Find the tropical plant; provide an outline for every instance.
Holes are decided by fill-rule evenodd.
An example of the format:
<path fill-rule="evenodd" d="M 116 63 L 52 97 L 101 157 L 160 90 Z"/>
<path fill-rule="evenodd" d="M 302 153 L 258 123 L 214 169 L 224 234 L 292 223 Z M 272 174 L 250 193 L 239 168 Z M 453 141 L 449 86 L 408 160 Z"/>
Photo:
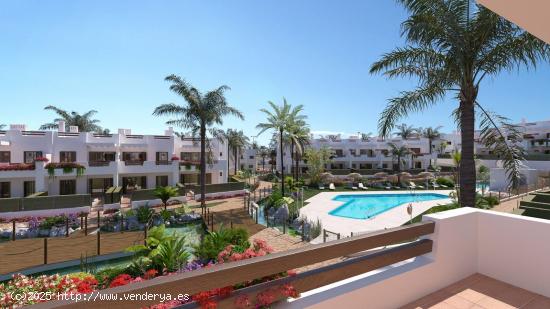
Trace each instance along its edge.
<path fill-rule="evenodd" d="M 268 103 L 273 111 L 271 111 L 264 109 L 259 110 L 267 115 L 267 122 L 258 124 L 257 126 L 260 130 L 259 135 L 268 130 L 272 129 L 278 133 L 280 155 L 281 171 L 281 191 L 284 196 L 284 161 L 283 134 L 288 131 L 299 122 L 304 122 L 307 117 L 301 114 L 304 106 L 300 105 L 293 107 L 283 98 L 283 105 L 279 106 L 270 101 Z"/>
<path fill-rule="evenodd" d="M 307 160 L 308 173 L 310 178 L 310 183 L 314 185 L 318 184 L 321 180 L 321 176 L 325 171 L 325 165 L 331 163 L 331 159 L 334 155 L 334 151 L 326 146 L 324 146 L 319 149 L 310 148 L 306 149 L 305 153 L 305 157 Z"/>
<path fill-rule="evenodd" d="M 429 153 L 432 154 L 433 149 L 433 140 L 439 138 L 442 134 L 438 131 L 443 127 L 441 126 L 434 127 L 436 128 L 430 127 L 424 128 L 420 128 L 419 131 L 424 138 L 428 139 L 429 145 Z"/>
<path fill-rule="evenodd" d="M 240 119 L 245 119 L 240 111 L 229 105 L 225 96 L 225 91 L 230 88 L 225 85 L 203 94 L 196 88 L 192 86 L 179 76 L 171 75 L 164 79 L 171 83 L 170 90 L 184 98 L 186 104 L 181 106 L 174 103 L 163 104 L 159 106 L 154 110 L 153 115 L 158 116 L 172 116 L 176 118 L 165 122 L 169 125 L 175 125 L 199 133 L 201 145 L 200 166 L 200 191 L 205 193 L 206 175 L 206 154 L 207 130 L 212 129 L 212 125 L 222 125 L 224 116 L 232 115 Z M 204 213 L 206 208 L 205 199 L 205 194 L 201 194 L 201 208 Z"/>
<path fill-rule="evenodd" d="M 154 212 L 152 209 L 146 206 L 141 206 L 135 211 L 136 215 L 137 221 L 142 224 L 148 224 L 151 220 L 153 216 Z"/>
<path fill-rule="evenodd" d="M 251 245 L 248 241 L 248 232 L 244 229 L 240 228 L 232 229 L 225 229 L 221 225 L 218 231 L 210 232 L 206 235 L 200 245 L 195 247 L 195 255 L 204 260 L 211 261 L 218 259 L 218 254 L 222 251 L 229 245 L 235 245 L 237 251 L 242 252 Z"/>
<path fill-rule="evenodd" d="M 453 114 L 461 131 L 462 159 L 460 169 L 461 206 L 470 206 L 475 204 L 475 179 L 474 142 L 475 117 L 476 109 L 480 112 L 482 130 L 487 129 L 493 139 L 482 138 L 483 142 L 491 144 L 499 151 L 504 163 L 509 181 L 513 187 L 517 187 L 520 179 L 520 169 L 523 152 L 518 144 L 506 139 L 498 127 L 504 125 L 510 126 L 505 118 L 500 118 L 495 121 L 493 115 L 482 108 L 478 98 L 481 83 L 487 77 L 498 75 L 501 71 L 524 67 L 535 67 L 539 61 L 550 59 L 550 46 L 484 7 L 476 4 L 472 5 L 469 0 L 398 0 L 408 12 L 410 17 L 401 25 L 408 45 L 383 55 L 380 61 L 374 63 L 370 69 L 371 73 L 383 72 L 388 78 L 403 77 L 415 77 L 420 82 L 415 90 L 402 92 L 400 96 L 390 100 L 379 121 L 379 128 L 381 135 L 386 136 L 394 128 L 397 121 L 414 111 L 422 111 L 442 100 L 449 94 L 453 93 L 459 105 Z"/>
<path fill-rule="evenodd" d="M 235 175 L 238 170 L 238 163 L 240 154 L 242 153 L 246 146 L 250 144 L 249 139 L 241 129 L 240 131 L 229 129 L 224 133 L 228 143 L 228 154 L 231 149 L 233 153 L 234 169 Z M 229 164 L 229 159 L 227 163 Z M 229 165 L 228 169 L 229 172 Z"/>
<path fill-rule="evenodd" d="M 490 169 L 484 165 L 480 165 L 478 168 L 477 173 L 477 180 L 480 182 L 481 186 L 481 194 L 484 195 L 487 188 L 487 184 L 489 183 L 490 179 Z"/>
<path fill-rule="evenodd" d="M 161 200 L 164 206 L 165 211 L 166 210 L 168 201 L 171 197 L 175 197 L 180 195 L 179 193 L 179 189 L 176 187 L 167 186 L 165 187 L 158 187 L 153 191 L 153 195 Z"/>
<path fill-rule="evenodd" d="M 398 147 L 398 146 L 393 143 L 387 143 L 390 148 L 388 155 L 389 154 L 392 158 L 392 159 L 397 161 L 397 170 L 395 171 L 400 172 L 401 170 L 401 166 L 402 162 L 404 165 L 405 161 L 404 158 L 409 155 L 411 154 L 411 152 L 407 147 L 403 146 Z"/>
<path fill-rule="evenodd" d="M 267 147 L 263 146 L 261 146 L 258 150 L 257 155 L 261 157 L 262 161 L 262 172 L 266 171 L 265 170 L 265 162 L 266 158 L 270 155 L 270 151 Z"/>
<path fill-rule="evenodd" d="M 372 137 L 373 133 L 371 132 L 365 133 L 361 133 L 360 131 L 361 140 L 366 142 L 370 141 L 370 140 Z"/>
<path fill-rule="evenodd" d="M 187 263 L 190 256 L 191 247 L 186 240 L 185 236 L 174 233 L 168 236 L 164 225 L 151 228 L 144 245 L 136 245 L 128 248 L 127 251 L 132 252 L 136 254 L 133 265 L 134 268 L 142 270 L 151 267 L 161 272 L 172 272 L 177 270 Z"/>
<path fill-rule="evenodd" d="M 304 153 L 305 146 L 309 144 L 310 138 L 310 132 L 304 120 L 298 120 L 290 126 L 286 135 L 289 141 L 291 148 L 291 152 L 293 159 L 295 163 L 294 174 L 294 179 L 298 181 L 299 175 L 299 163 Z"/>
<path fill-rule="evenodd" d="M 460 172 L 459 174 L 460 167 L 462 163 L 462 153 L 458 151 L 454 151 L 451 155 L 452 161 L 453 159 L 454 171 L 455 179 L 455 183 L 460 185 L 461 184 L 460 179 Z M 458 188 L 457 190 L 458 197 L 460 200 L 460 196 L 462 188 Z"/>
<path fill-rule="evenodd" d="M 419 131 L 418 129 L 404 123 L 403 124 L 394 126 L 399 130 L 393 133 L 398 136 L 399 136 L 404 140 L 410 139 L 411 138 L 415 136 Z"/>
<path fill-rule="evenodd" d="M 40 130 L 45 130 L 58 129 L 58 125 L 59 121 L 64 121 L 66 126 L 66 131 L 72 126 L 77 126 L 80 132 L 95 132 L 100 133 L 104 130 L 97 124 L 101 121 L 91 118 L 98 112 L 94 110 L 91 110 L 83 114 L 80 114 L 74 111 L 69 112 L 51 105 L 44 107 L 45 110 L 50 110 L 55 112 L 59 116 L 52 121 L 54 122 L 43 124 L 40 128 Z"/>

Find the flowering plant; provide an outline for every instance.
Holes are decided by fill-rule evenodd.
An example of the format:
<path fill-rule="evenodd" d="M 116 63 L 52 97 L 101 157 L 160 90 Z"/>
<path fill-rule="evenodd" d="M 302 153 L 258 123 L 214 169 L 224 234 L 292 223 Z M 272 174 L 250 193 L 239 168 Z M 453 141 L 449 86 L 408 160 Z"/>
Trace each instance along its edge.
<path fill-rule="evenodd" d="M 178 161 L 181 159 L 177 156 L 172 156 L 171 159 L 173 161 Z"/>
<path fill-rule="evenodd" d="M 49 159 L 45 157 L 38 157 L 33 161 L 38 162 L 49 162 Z"/>

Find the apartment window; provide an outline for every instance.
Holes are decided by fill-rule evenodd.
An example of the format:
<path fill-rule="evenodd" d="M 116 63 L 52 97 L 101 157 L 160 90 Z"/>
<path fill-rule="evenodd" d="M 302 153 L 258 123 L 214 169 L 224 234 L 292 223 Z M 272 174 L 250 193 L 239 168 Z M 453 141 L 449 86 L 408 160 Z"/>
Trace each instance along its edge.
<path fill-rule="evenodd" d="M 180 183 L 185 184 L 197 184 L 199 183 L 199 179 L 198 174 L 180 174 Z"/>
<path fill-rule="evenodd" d="M 43 156 L 41 151 L 24 151 L 24 163 L 25 163 L 29 164 L 34 163 L 35 159 Z"/>
<path fill-rule="evenodd" d="M 250 169 L 253 169 L 253 165 L 248 165 L 249 170 Z"/>
<path fill-rule="evenodd" d="M 0 151 L 0 163 L 11 163 L 11 155 L 10 151 Z"/>
<path fill-rule="evenodd" d="M 249 159 L 254 159 L 256 157 L 252 156 L 249 156 Z"/>
<path fill-rule="evenodd" d="M 59 186 L 60 184 L 59 193 L 61 195 L 69 195 L 76 194 L 76 180 L 72 179 L 68 180 L 60 180 Z"/>
<path fill-rule="evenodd" d="M 223 172 L 220 171 L 219 174 L 220 178 L 221 177 L 223 176 Z"/>
<path fill-rule="evenodd" d="M 114 182 L 113 183 L 113 178 L 93 178 L 88 180 L 88 193 L 93 194 L 101 194 L 105 192 L 108 188 L 113 186 Z"/>
<path fill-rule="evenodd" d="M 221 153 L 220 151 L 219 156 L 222 157 L 223 155 L 222 151 Z"/>
<path fill-rule="evenodd" d="M 156 155 L 156 161 L 159 162 L 167 162 L 169 160 L 168 156 L 168 152 L 157 152 Z"/>
<path fill-rule="evenodd" d="M 124 177 L 122 178 L 123 188 L 124 192 L 132 191 L 133 190 L 146 189 L 147 187 L 147 181 L 146 176 L 139 176 L 137 177 Z"/>
<path fill-rule="evenodd" d="M 356 164 L 354 163 L 352 163 L 351 166 L 351 168 L 355 169 L 356 168 Z"/>
<path fill-rule="evenodd" d="M 0 182 L 0 198 L 10 198 L 11 196 L 11 183 L 9 182 Z"/>
<path fill-rule="evenodd" d="M 147 156 L 146 152 L 123 152 L 123 161 L 146 161 Z"/>
<path fill-rule="evenodd" d="M 383 169 L 387 169 L 388 168 L 388 164 L 384 163 L 383 162 L 382 167 Z"/>
<path fill-rule="evenodd" d="M 76 152 L 74 151 L 61 151 L 60 154 L 60 162 L 76 162 Z"/>
<path fill-rule="evenodd" d="M 35 182 L 36 181 L 24 181 L 23 183 L 24 195 L 25 197 L 33 194 L 36 193 Z"/>
<path fill-rule="evenodd" d="M 89 161 L 92 162 L 107 162 L 116 161 L 116 153 L 114 152 L 89 152 Z"/>
<path fill-rule="evenodd" d="M 168 186 L 168 176 L 156 176 L 156 187 L 164 187 Z"/>
<path fill-rule="evenodd" d="M 415 168 L 417 169 L 421 169 L 422 167 L 422 163 L 420 162 L 415 162 Z"/>

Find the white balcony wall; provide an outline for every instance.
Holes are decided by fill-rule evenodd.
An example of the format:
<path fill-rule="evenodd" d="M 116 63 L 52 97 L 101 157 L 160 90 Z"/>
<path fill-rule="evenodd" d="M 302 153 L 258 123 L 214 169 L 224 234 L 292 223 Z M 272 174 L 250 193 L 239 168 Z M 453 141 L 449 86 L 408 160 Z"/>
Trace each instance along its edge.
<path fill-rule="evenodd" d="M 550 258 L 550 244 L 546 236 L 550 234 L 550 221 L 545 220 L 470 208 L 462 208 L 425 216 L 423 220 L 430 220 L 436 222 L 435 233 L 427 237 L 434 241 L 433 253 L 402 262 L 308 292 L 302 293 L 302 297 L 290 303 L 285 304 L 280 308 L 357 308 L 359 303 L 364 308 L 390 309 L 400 307 L 476 273 L 483 274 L 521 288 L 550 297 L 550 267 L 544 267 Z"/>

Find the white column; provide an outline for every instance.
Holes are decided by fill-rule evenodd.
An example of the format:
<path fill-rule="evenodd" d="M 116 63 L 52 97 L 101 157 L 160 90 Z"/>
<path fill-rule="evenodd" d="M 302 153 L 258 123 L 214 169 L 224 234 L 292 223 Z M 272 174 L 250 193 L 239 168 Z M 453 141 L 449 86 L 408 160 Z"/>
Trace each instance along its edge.
<path fill-rule="evenodd" d="M 36 192 L 43 192 L 48 191 L 47 184 L 45 179 L 46 177 L 45 162 L 41 161 L 37 161 L 36 163 L 35 161 L 35 188 Z"/>
<path fill-rule="evenodd" d="M 180 168 L 179 163 L 180 162 L 175 160 L 173 161 L 172 162 L 172 181 L 171 185 L 174 186 L 179 182 Z"/>

